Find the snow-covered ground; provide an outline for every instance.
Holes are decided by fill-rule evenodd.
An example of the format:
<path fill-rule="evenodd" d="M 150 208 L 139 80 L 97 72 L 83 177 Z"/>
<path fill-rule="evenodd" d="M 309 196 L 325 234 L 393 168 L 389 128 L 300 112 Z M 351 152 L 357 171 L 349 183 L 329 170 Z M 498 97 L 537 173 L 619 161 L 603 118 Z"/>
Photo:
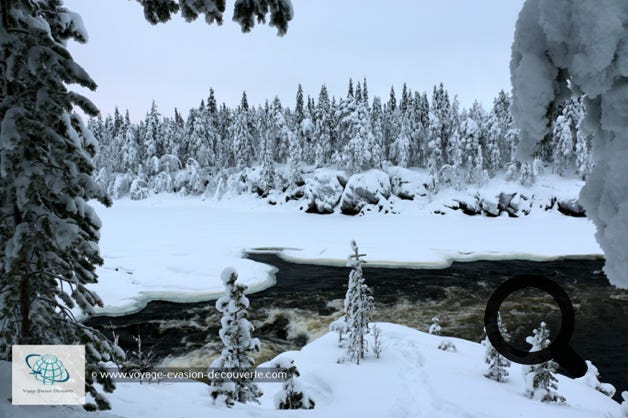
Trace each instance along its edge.
<path fill-rule="evenodd" d="M 161 194 L 142 201 L 117 200 L 111 208 L 95 206 L 103 222 L 101 250 L 105 263 L 99 270 L 100 282 L 93 287 L 106 302 L 101 312 L 121 314 L 141 309 L 149 300 L 198 301 L 216 298 L 224 290 L 219 273 L 229 264 L 238 270 L 240 279 L 252 292 L 273 285 L 273 268 L 242 258 L 243 250 L 262 248 L 283 248 L 283 256 L 291 261 L 344 265 L 352 238 L 357 241 L 370 266 L 444 267 L 455 260 L 526 258 L 540 260 L 562 256 L 581 256 L 600 255 L 601 251 L 594 237 L 595 229 L 587 219 L 564 216 L 555 210 L 546 211 L 541 207 L 553 196 L 576 196 L 582 182 L 552 179 L 545 183 L 540 179 L 534 189 L 526 190 L 529 196 L 535 195 L 537 200 L 529 215 L 516 218 L 503 217 L 468 216 L 459 211 L 450 210 L 445 215 L 433 214 L 461 193 L 442 191 L 433 201 L 395 201 L 396 214 L 369 213 L 364 216 L 348 216 L 337 213 L 326 215 L 309 214 L 299 210 L 299 201 L 274 206 L 250 195 L 219 200 Z M 479 191 L 484 195 L 523 188 L 504 181 Z"/>
<path fill-rule="evenodd" d="M 510 380 L 503 384 L 484 378 L 484 347 L 476 343 L 453 338 L 446 338 L 455 344 L 457 352 L 445 352 L 437 348 L 443 337 L 434 336 L 400 325 L 380 323 L 384 351 L 380 359 L 368 358 L 359 365 L 336 364 L 341 352 L 337 345 L 337 336 L 332 332 L 305 346 L 302 350 L 285 353 L 279 356 L 293 358 L 301 374 L 300 380 L 316 403 L 314 410 L 280 411 L 274 409 L 273 397 L 280 389 L 280 383 L 259 383 L 264 394 L 260 404 L 237 404 L 233 409 L 221 408 L 212 405 L 208 387 L 201 383 L 166 383 L 156 384 L 120 383 L 117 390 L 109 396 L 113 409 L 107 413 L 89 414 L 96 417 L 205 417 L 303 417 L 444 418 L 472 417 L 493 418 L 621 418 L 620 404 L 583 383 L 559 375 L 558 392 L 566 397 L 566 404 L 550 404 L 525 398 L 520 364 L 513 364 L 510 369 Z M 79 407 L 13 407 L 6 401 L 10 394 L 10 364 L 2 361 L 0 368 L 0 417 L 29 417 L 68 418 L 86 415 Z"/>

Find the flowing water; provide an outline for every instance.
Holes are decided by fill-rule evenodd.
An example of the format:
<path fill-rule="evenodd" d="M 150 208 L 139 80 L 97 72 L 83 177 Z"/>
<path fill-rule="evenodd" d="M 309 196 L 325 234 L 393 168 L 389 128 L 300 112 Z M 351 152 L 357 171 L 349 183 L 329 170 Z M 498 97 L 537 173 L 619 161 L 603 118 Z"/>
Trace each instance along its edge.
<path fill-rule="evenodd" d="M 373 320 L 399 323 L 421 330 L 427 330 L 434 316 L 439 317 L 443 335 L 478 341 L 482 338 L 484 309 L 491 292 L 503 281 L 517 274 L 541 274 L 559 283 L 569 295 L 576 311 L 576 327 L 571 345 L 581 356 L 597 365 L 603 381 L 614 384 L 619 391 L 628 389 L 628 292 L 611 287 L 602 271 L 603 259 L 572 259 L 539 262 L 520 260 L 454 262 L 449 268 L 435 269 L 380 268 L 364 266 L 364 276 L 373 293 L 377 310 Z M 256 357 L 257 362 L 267 361 L 283 351 L 298 349 L 310 341 L 327 332 L 329 323 L 341 315 L 349 268 L 289 263 L 272 253 L 257 253 L 247 255 L 254 260 L 276 267 L 276 285 L 250 296 L 250 318 L 262 343 L 262 350 Z M 218 334 L 220 318 L 214 306 L 215 302 L 181 303 L 153 301 L 138 313 L 119 317 L 97 316 L 87 323 L 110 335 L 114 330 L 120 337 L 120 345 L 126 349 L 133 349 L 132 336 L 141 334 L 143 350 L 152 350 L 162 365 L 181 366 L 207 366 L 218 354 L 222 347 Z M 549 296 L 535 289 L 512 294 L 502 306 L 500 313 L 513 339 L 513 345 L 528 349 L 523 339 L 542 321 L 547 322 L 554 336 L 560 326 L 560 311 Z"/>

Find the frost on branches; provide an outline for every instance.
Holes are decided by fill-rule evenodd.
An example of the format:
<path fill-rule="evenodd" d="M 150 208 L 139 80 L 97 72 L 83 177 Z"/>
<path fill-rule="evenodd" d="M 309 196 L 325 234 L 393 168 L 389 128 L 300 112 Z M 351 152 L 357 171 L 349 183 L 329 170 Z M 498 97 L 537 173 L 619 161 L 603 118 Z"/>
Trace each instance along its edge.
<path fill-rule="evenodd" d="M 248 299 L 244 294 L 248 286 L 236 282 L 238 277 L 237 272 L 231 268 L 226 268 L 221 275 L 227 293 L 216 301 L 216 309 L 223 314 L 219 334 L 224 346 L 220 356 L 212 362 L 210 368 L 233 369 L 248 369 L 254 366 L 253 358 L 249 356 L 249 352 L 260 352 L 260 340 L 252 337 L 253 326 L 248 320 L 248 310 L 249 303 Z M 213 402 L 225 404 L 229 407 L 233 406 L 236 401 L 241 403 L 252 402 L 257 402 L 262 393 L 252 379 L 242 376 L 229 380 L 219 378 L 211 381 L 210 391 Z"/>
<path fill-rule="evenodd" d="M 586 112 L 584 127 L 592 136 L 594 165 L 580 196 L 581 203 L 597 228 L 596 238 L 604 251 L 606 260 L 605 271 L 611 283 L 628 289 L 628 188 L 625 181 L 628 171 L 628 67 L 628 11 L 625 0 L 608 0 L 601 2 L 578 0 L 527 0 L 518 18 L 511 60 L 511 78 L 513 89 L 512 113 L 520 128 L 518 158 L 525 160 L 536 152 L 539 144 L 549 132 L 551 119 L 561 103 L 573 96 L 583 96 Z"/>
<path fill-rule="evenodd" d="M 360 254 L 356 242 L 351 242 L 353 253 L 350 257 L 347 265 L 352 269 L 349 276 L 349 281 L 344 303 L 344 307 L 346 326 L 346 343 L 344 360 L 358 364 L 368 350 L 368 342 L 365 335 L 369 333 L 370 316 L 374 311 L 374 305 L 373 298 L 370 290 L 366 284 L 362 272 L 362 267 L 364 254 Z"/>
<path fill-rule="evenodd" d="M 557 384 L 556 371 L 558 366 L 555 361 L 551 360 L 547 362 L 530 366 L 524 366 L 524 379 L 526 386 L 526 395 L 531 398 L 539 400 L 543 402 L 554 402 L 561 403 L 565 402 L 565 398 L 556 392 L 558 388 Z M 550 345 L 549 332 L 544 322 L 541 322 L 539 329 L 533 330 L 533 335 L 526 338 L 526 342 L 532 345 L 530 351 L 539 351 L 545 349 Z"/>
<path fill-rule="evenodd" d="M 85 409 L 110 409 L 109 401 L 95 387 L 99 382 L 106 393 L 115 388 L 110 379 L 93 378 L 102 367 L 101 362 L 111 360 L 121 352 L 100 333 L 76 321 L 71 310 L 77 306 L 88 317 L 95 307 L 104 304 L 99 296 L 85 287 L 97 281 L 96 266 L 103 263 L 98 250 L 100 220 L 87 202 L 94 198 L 107 206 L 111 203 L 92 178 L 94 168 L 92 161 L 97 149 L 96 141 L 74 110 L 76 106 L 92 117 L 99 112 L 88 99 L 66 88 L 73 83 L 94 91 L 96 85 L 81 66 L 74 62 L 66 47 L 66 42 L 71 39 L 83 43 L 88 39 L 79 15 L 64 8 L 61 1 L 16 0 L 2 3 L 0 10 L 0 96 L 2 100 L 0 108 L 0 360 L 10 360 L 12 344 L 84 344 L 86 348 L 86 391 L 89 397 Z"/>

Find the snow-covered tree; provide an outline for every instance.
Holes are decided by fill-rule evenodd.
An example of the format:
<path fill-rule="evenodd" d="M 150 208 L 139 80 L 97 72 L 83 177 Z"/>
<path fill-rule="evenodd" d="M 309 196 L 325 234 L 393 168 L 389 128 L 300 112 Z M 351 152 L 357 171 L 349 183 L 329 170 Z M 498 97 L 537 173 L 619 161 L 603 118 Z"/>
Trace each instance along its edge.
<path fill-rule="evenodd" d="M 487 365 L 487 369 L 483 376 L 498 382 L 504 382 L 508 380 L 509 373 L 507 369 L 511 366 L 511 362 L 497 351 L 493 346 L 487 335 L 482 342 L 485 348 L 485 355 L 484 360 Z M 498 313 L 498 328 L 500 333 L 506 342 L 510 341 L 510 336 L 505 326 L 502 321 L 501 317 Z"/>
<path fill-rule="evenodd" d="M 86 287 L 97 282 L 96 266 L 104 263 L 98 251 L 100 220 L 87 201 L 95 199 L 108 206 L 111 202 L 94 181 L 92 160 L 97 152 L 97 143 L 75 110 L 76 106 L 92 117 L 99 112 L 89 100 L 76 92 L 68 91 L 68 85 L 76 84 L 94 90 L 97 86 L 81 66 L 74 62 L 66 46 L 68 40 L 86 42 L 87 34 L 79 16 L 65 8 L 60 1 L 19 1 L 3 2 L 0 8 L 0 88 L 1 92 L 0 121 L 0 360 L 10 360 L 12 344 L 82 344 L 86 346 L 86 390 L 89 397 L 85 409 L 109 409 L 109 403 L 96 384 L 100 383 L 106 393 L 115 389 L 110 379 L 92 378 L 102 370 L 101 362 L 111 360 L 116 350 L 106 337 L 75 319 L 73 307 L 89 317 L 95 306 L 103 306 L 102 298 Z"/>
<path fill-rule="evenodd" d="M 368 350 L 368 344 L 365 337 L 369 332 L 370 317 L 374 311 L 374 305 L 373 298 L 363 276 L 362 267 L 364 254 L 360 254 L 356 242 L 352 240 L 351 245 L 354 253 L 350 255 L 347 266 L 352 268 L 349 277 L 349 281 L 344 303 L 344 310 L 347 327 L 347 334 L 344 360 L 358 364 Z"/>
<path fill-rule="evenodd" d="M 220 274 L 227 293 L 216 301 L 216 308 L 222 315 L 219 335 L 224 345 L 223 349 L 219 357 L 212 362 L 210 368 L 233 369 L 248 369 L 254 366 L 253 358 L 248 353 L 260 351 L 260 340 L 251 336 L 254 328 L 248 319 L 248 313 L 249 301 L 245 294 L 247 286 L 236 282 L 239 274 L 232 268 L 227 268 Z M 241 375 L 231 380 L 227 380 L 220 378 L 211 381 L 210 392 L 212 399 L 216 402 L 223 403 L 230 407 L 237 401 L 242 403 L 251 402 L 258 402 L 262 392 L 250 377 Z"/>
<path fill-rule="evenodd" d="M 606 383 L 601 383 L 599 380 L 599 373 L 597 367 L 590 362 L 592 361 L 586 360 L 587 370 L 586 374 L 582 377 L 577 379 L 577 380 L 582 382 L 588 386 L 612 398 L 616 392 L 616 388 L 612 384 Z"/>
<path fill-rule="evenodd" d="M 162 23 L 170 20 L 174 14 L 180 12 L 182 17 L 188 22 L 193 21 L 202 15 L 208 24 L 216 23 L 222 25 L 225 6 L 225 0 L 207 0 L 200 2 L 196 0 L 136 0 L 143 6 L 145 18 L 152 24 Z M 286 34 L 289 22 L 293 16 L 293 9 L 290 0 L 257 0 L 253 3 L 238 1 L 234 2 L 233 20 L 240 24 L 243 32 L 248 32 L 255 26 L 255 21 L 266 22 L 267 17 L 270 13 L 269 25 L 276 28 L 279 35 Z"/>
<path fill-rule="evenodd" d="M 621 404 L 621 412 L 623 413 L 623 417 L 628 418 L 628 391 L 624 391 L 621 395 L 623 400 Z"/>
<path fill-rule="evenodd" d="M 232 139 L 231 150 L 232 148 L 233 158 L 236 164 L 236 168 L 240 170 L 246 167 L 250 167 L 251 163 L 254 159 L 253 146 L 253 133 L 251 127 L 250 114 L 246 97 L 246 93 L 243 93 L 242 102 L 236 113 L 234 122 L 230 129 L 230 135 Z"/>
<path fill-rule="evenodd" d="M 411 150 L 411 135 L 412 135 L 410 123 L 410 119 L 408 115 L 403 115 L 401 123 L 401 127 L 398 136 L 390 146 L 390 160 L 395 164 L 404 168 L 410 166 Z"/>
<path fill-rule="evenodd" d="M 370 116 L 367 108 L 363 101 L 358 101 L 355 105 L 354 109 L 343 122 L 347 127 L 346 135 L 349 140 L 344 147 L 342 155 L 343 162 L 348 171 L 352 173 L 357 173 L 372 167 L 379 167 L 381 160 L 381 151 L 377 145 L 372 134 Z"/>
<path fill-rule="evenodd" d="M 275 395 L 274 399 L 275 407 L 278 409 L 313 409 L 315 406 L 315 402 L 297 378 L 301 376 L 293 360 L 286 357 L 280 357 L 273 362 L 272 367 L 280 369 L 288 374 L 288 379 L 282 385 L 282 390 Z"/>
<path fill-rule="evenodd" d="M 551 109 L 555 109 L 572 95 L 585 95 L 585 130 L 593 136 L 593 157 L 595 164 L 588 177 L 579 199 L 597 228 L 596 237 L 605 254 L 605 271 L 611 283 L 620 287 L 628 287 L 628 209 L 628 189 L 625 185 L 628 136 L 628 109 L 626 102 L 628 95 L 628 74 L 625 70 L 624 55 L 626 26 L 628 22 L 625 0 L 610 0 L 602 2 L 540 0 L 526 0 L 517 22 L 510 66 L 513 91 L 513 115 L 520 128 L 518 157 L 523 160 L 531 158 L 537 150 L 539 141 L 545 137 L 550 127 Z"/>
<path fill-rule="evenodd" d="M 565 398 L 557 393 L 558 385 L 558 381 L 555 375 L 558 367 L 557 363 L 552 360 L 543 363 L 529 366 L 524 366 L 524 376 L 526 387 L 526 395 L 531 398 L 546 402 L 565 402 Z M 530 351 L 539 351 L 547 348 L 550 344 L 550 333 L 545 323 L 541 322 L 540 327 L 533 330 L 533 335 L 526 338 L 526 342 L 532 346 Z"/>

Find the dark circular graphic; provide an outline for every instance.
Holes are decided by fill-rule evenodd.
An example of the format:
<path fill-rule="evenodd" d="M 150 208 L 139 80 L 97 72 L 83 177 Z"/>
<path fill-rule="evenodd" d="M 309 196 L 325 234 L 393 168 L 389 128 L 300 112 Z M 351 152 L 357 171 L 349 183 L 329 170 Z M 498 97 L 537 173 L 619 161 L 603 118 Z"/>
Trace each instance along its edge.
<path fill-rule="evenodd" d="M 555 282 L 542 276 L 534 275 L 521 275 L 512 278 L 501 284 L 489 298 L 485 311 L 484 322 L 487 335 L 494 348 L 505 357 L 514 362 L 527 365 L 539 364 L 554 359 L 574 377 L 583 377 L 587 370 L 586 362 L 568 345 L 573 333 L 575 324 L 575 314 L 573 306 L 566 292 Z M 528 352 L 513 347 L 505 341 L 498 328 L 498 312 L 505 299 L 513 292 L 530 287 L 537 288 L 551 295 L 560 308 L 562 320 L 560 330 L 556 338 L 551 342 L 550 346 L 540 351 Z"/>

